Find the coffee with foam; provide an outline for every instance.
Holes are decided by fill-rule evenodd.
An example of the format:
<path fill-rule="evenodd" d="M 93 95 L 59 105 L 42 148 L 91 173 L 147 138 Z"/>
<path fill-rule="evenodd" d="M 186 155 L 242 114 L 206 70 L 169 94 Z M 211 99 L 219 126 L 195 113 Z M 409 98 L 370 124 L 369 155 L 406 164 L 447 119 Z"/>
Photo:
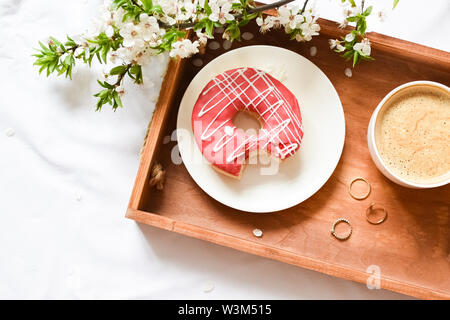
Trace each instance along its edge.
<path fill-rule="evenodd" d="M 386 102 L 377 119 L 375 127 L 375 140 L 377 148 L 384 163 L 396 176 L 415 183 L 428 184 L 442 181 L 450 177 L 450 94 L 446 91 L 433 86 L 410 87 L 399 92 Z"/>

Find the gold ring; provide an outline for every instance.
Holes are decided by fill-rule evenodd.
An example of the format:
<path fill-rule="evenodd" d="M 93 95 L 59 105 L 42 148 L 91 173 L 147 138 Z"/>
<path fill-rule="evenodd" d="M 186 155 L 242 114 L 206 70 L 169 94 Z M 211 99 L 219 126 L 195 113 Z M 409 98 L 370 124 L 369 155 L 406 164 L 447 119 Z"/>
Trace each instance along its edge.
<path fill-rule="evenodd" d="M 347 219 L 343 218 L 338 218 L 334 223 L 331 230 L 331 234 L 336 238 L 339 240 L 346 240 L 351 236 L 352 232 L 352 227 L 350 223 Z M 350 228 L 350 229 L 348 233 L 344 235 L 338 235 L 335 231 L 335 227 L 340 223 L 346 223 Z"/>
<path fill-rule="evenodd" d="M 376 225 L 380 224 L 386 220 L 388 214 L 386 209 L 380 205 L 378 205 L 375 203 L 371 203 L 369 207 L 366 210 L 366 218 L 369 223 Z M 374 221 L 370 219 L 371 212 L 377 209 L 381 209 L 383 211 L 384 215 L 378 221 Z M 380 208 L 375 208 L 373 207 L 377 206 Z"/>
<path fill-rule="evenodd" d="M 371 191 L 371 186 L 369 182 L 364 178 L 360 177 L 357 177 L 350 182 L 348 189 L 348 191 L 352 198 L 353 198 L 357 200 L 362 200 L 366 199 L 369 195 Z M 362 181 L 366 183 L 368 187 L 368 188 L 367 192 L 363 195 L 362 196 L 358 196 L 352 193 L 352 185 L 357 181 Z"/>

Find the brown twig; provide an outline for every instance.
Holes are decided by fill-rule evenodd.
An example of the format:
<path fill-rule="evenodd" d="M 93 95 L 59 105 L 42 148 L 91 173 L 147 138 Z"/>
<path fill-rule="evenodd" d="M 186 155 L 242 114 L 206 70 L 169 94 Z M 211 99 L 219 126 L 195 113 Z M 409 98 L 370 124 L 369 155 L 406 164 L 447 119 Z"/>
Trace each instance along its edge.
<path fill-rule="evenodd" d="M 127 67 L 124 72 L 118 75 L 118 78 L 115 84 L 113 85 L 117 87 L 120 86 L 121 83 L 123 79 L 126 74 L 130 69 L 132 65 L 133 64 L 128 64 Z"/>
<path fill-rule="evenodd" d="M 143 11 L 145 11 L 143 7 L 137 2 L 139 1 L 134 0 L 130 1 L 136 6 L 138 7 Z"/>
<path fill-rule="evenodd" d="M 278 1 L 273 3 L 253 8 L 252 8 L 247 12 L 249 13 L 253 13 L 260 12 L 271 9 L 276 8 L 282 6 L 291 2 L 293 2 L 293 0 L 281 0 L 283 1 Z M 306 0 L 306 2 L 308 1 L 310 0 Z"/>
<path fill-rule="evenodd" d="M 301 13 L 305 13 L 304 12 L 306 9 L 307 3 L 308 5 L 309 0 L 305 0 L 304 4 L 302 8 Z"/>

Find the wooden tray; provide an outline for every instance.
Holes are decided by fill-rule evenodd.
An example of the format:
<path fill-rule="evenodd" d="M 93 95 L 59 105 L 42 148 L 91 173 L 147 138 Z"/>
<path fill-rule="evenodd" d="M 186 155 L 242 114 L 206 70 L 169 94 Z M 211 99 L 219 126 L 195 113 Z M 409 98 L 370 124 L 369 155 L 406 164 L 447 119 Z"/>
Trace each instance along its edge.
<path fill-rule="evenodd" d="M 193 61 L 200 58 L 204 64 L 226 51 L 222 47 L 216 50 L 207 49 L 206 53 L 197 55 L 189 60 L 171 60 L 162 86 L 159 100 L 152 119 L 126 217 L 136 221 L 254 254 L 288 263 L 342 278 L 365 283 L 370 275 L 367 268 L 372 265 L 380 267 L 382 288 L 421 298 L 450 299 L 450 186 L 429 190 L 414 190 L 400 187 L 386 179 L 376 168 L 369 155 L 366 138 L 369 119 L 378 102 L 394 87 L 413 80 L 431 80 L 450 85 L 450 54 L 445 52 L 374 33 L 370 34 L 375 61 L 363 63 L 353 70 L 353 78 L 345 77 L 344 69 L 350 65 L 328 49 L 328 39 L 340 37 L 346 31 L 337 29 L 335 22 L 320 19 L 321 35 L 308 43 L 291 42 L 282 30 L 260 35 L 255 24 L 251 24 L 242 31 L 254 34 L 253 40 L 232 43 L 232 48 L 257 44 L 277 45 L 299 53 L 309 59 L 324 71 L 336 88 L 343 104 L 346 118 L 346 142 L 341 159 L 333 175 L 321 190 L 308 200 L 292 208 L 277 213 L 257 214 L 238 211 L 223 205 L 206 195 L 191 178 L 183 164 L 177 165 L 171 161 L 170 154 L 176 143 L 162 144 L 162 138 L 175 130 L 178 106 L 185 89 L 200 67 L 194 66 Z M 368 199 L 359 202 L 350 197 L 347 190 L 350 180 L 359 176 L 366 177 L 372 185 L 372 192 Z M 383 204 L 390 214 L 382 225 L 371 225 L 365 220 L 364 211 L 372 201 Z M 349 240 L 341 242 L 330 235 L 331 224 L 339 217 L 349 218 L 353 226 L 353 234 Z M 152 166 L 159 161 L 166 171 L 166 182 L 162 192 L 151 188 L 148 182 Z M 253 228 L 263 229 L 263 238 L 253 237 Z M 318 47 L 317 55 L 310 56 L 310 46 Z"/>

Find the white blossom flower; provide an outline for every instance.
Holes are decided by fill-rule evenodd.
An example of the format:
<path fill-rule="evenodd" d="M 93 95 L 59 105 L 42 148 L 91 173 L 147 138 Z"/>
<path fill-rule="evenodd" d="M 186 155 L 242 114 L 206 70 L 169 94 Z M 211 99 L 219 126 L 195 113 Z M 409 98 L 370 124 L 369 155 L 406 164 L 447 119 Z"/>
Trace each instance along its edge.
<path fill-rule="evenodd" d="M 176 14 L 178 10 L 178 0 L 161 0 L 159 1 L 154 1 L 154 5 L 158 5 L 161 6 L 162 11 L 167 15 L 176 15 Z"/>
<path fill-rule="evenodd" d="M 347 27 L 348 23 L 347 19 L 345 18 L 339 23 L 338 28 L 344 29 L 343 28 Z"/>
<path fill-rule="evenodd" d="M 264 19 L 261 17 L 257 17 L 256 20 L 256 22 L 258 26 L 262 26 L 264 22 Z"/>
<path fill-rule="evenodd" d="M 114 17 L 114 13 L 108 9 L 103 12 L 102 18 L 103 18 L 100 22 L 98 33 L 105 32 L 105 33 L 108 37 L 112 37 L 114 34 L 114 30 L 113 26 L 115 22 Z"/>
<path fill-rule="evenodd" d="M 192 0 L 186 0 L 182 1 L 178 1 L 178 5 L 177 9 L 176 18 L 177 21 L 184 21 L 193 18 L 195 18 L 196 8 L 193 3 Z"/>
<path fill-rule="evenodd" d="M 178 41 L 172 44 L 172 49 L 169 54 L 171 57 L 175 57 L 179 56 L 180 58 L 184 58 L 189 57 L 194 54 L 199 52 L 198 48 L 199 46 L 199 42 L 197 41 L 192 42 L 192 41 L 188 39 L 183 39 L 185 40 Z"/>
<path fill-rule="evenodd" d="M 364 38 L 361 42 L 357 43 L 353 46 L 353 49 L 359 53 L 364 56 L 370 56 L 371 52 L 371 46 L 370 42 L 368 38 Z"/>
<path fill-rule="evenodd" d="M 201 32 L 201 30 L 197 30 L 199 31 L 196 31 L 196 36 L 197 34 L 199 44 L 202 45 L 206 45 L 208 39 L 213 39 L 213 37 L 208 35 L 209 34 Z"/>
<path fill-rule="evenodd" d="M 123 46 L 128 47 L 133 47 L 140 48 L 144 47 L 145 44 L 141 33 L 142 31 L 140 25 L 134 25 L 136 24 L 130 22 L 123 25 L 119 32 L 120 34 L 123 38 Z"/>
<path fill-rule="evenodd" d="M 124 62 L 127 63 L 131 63 L 134 57 L 134 53 L 132 49 L 133 48 L 121 47 L 119 49 L 115 51 L 115 59 L 118 58 Z M 112 54 L 111 55 L 112 57 Z"/>
<path fill-rule="evenodd" d="M 280 17 L 278 16 L 270 16 L 266 17 L 266 19 L 270 19 L 271 22 L 272 20 L 273 26 L 276 29 L 281 27 L 282 25 L 280 19 Z"/>
<path fill-rule="evenodd" d="M 87 60 L 90 56 L 90 51 L 89 44 L 85 38 L 83 36 L 79 35 L 78 36 L 71 37 L 78 46 L 79 44 L 79 47 L 74 51 L 74 55 L 77 57 L 84 53 Z"/>
<path fill-rule="evenodd" d="M 178 5 L 179 0 L 155 0 L 154 2 L 153 0 L 153 5 L 159 5 L 164 13 L 164 17 L 161 17 L 161 21 L 162 21 L 170 25 L 174 25 L 177 21 L 175 17 L 178 11 L 179 3 Z"/>
<path fill-rule="evenodd" d="M 341 41 L 332 39 L 329 40 L 330 48 L 330 49 L 334 49 L 334 48 L 339 52 L 343 52 L 345 49 L 345 47 L 341 45 Z"/>
<path fill-rule="evenodd" d="M 339 43 L 340 45 L 340 41 L 336 39 L 329 39 L 329 41 L 330 49 L 334 49 Z"/>
<path fill-rule="evenodd" d="M 123 86 L 121 85 L 120 85 L 116 87 L 115 90 L 115 91 L 121 96 L 125 94 L 125 90 Z"/>
<path fill-rule="evenodd" d="M 347 42 L 351 42 L 355 39 L 355 35 L 352 33 L 350 33 L 345 36 L 345 41 Z"/>
<path fill-rule="evenodd" d="M 299 10 L 297 6 L 293 7 L 283 6 L 278 9 L 280 23 L 286 27 L 291 30 L 295 29 L 299 26 L 298 25 L 304 22 L 304 18 L 301 14 L 297 14 Z"/>
<path fill-rule="evenodd" d="M 362 7 L 359 5 L 352 7 L 350 3 L 346 2 L 344 3 L 343 4 L 343 20 L 340 22 L 339 27 L 340 28 L 345 28 L 348 24 L 349 23 L 347 19 L 349 17 L 354 16 L 362 12 Z"/>
<path fill-rule="evenodd" d="M 150 61 L 152 56 L 156 55 L 156 50 L 154 50 L 150 48 L 147 47 L 140 51 L 134 53 L 134 56 L 132 62 L 139 65 L 143 66 L 145 65 Z"/>
<path fill-rule="evenodd" d="M 94 37 L 103 32 L 109 37 L 113 36 L 115 31 L 114 27 L 119 28 L 123 25 L 123 18 L 126 13 L 125 9 L 119 8 L 112 10 L 112 0 L 106 0 L 102 6 L 100 6 L 100 19 L 95 20 L 93 26 L 88 30 L 87 35 L 89 37 Z"/>
<path fill-rule="evenodd" d="M 313 35 L 314 36 L 319 35 L 318 31 L 320 31 L 320 25 L 316 23 L 317 19 L 317 17 L 313 17 L 311 13 L 308 11 L 303 14 L 304 20 L 304 21 L 300 26 L 301 31 L 302 29 L 302 34 L 303 38 L 307 41 L 311 40 Z"/>
<path fill-rule="evenodd" d="M 260 17 L 256 18 L 256 22 L 259 27 L 260 25 L 260 32 L 263 33 L 267 32 L 269 30 L 273 27 L 274 27 L 274 17 L 272 16 L 268 16 L 264 19 Z"/>
<path fill-rule="evenodd" d="M 300 34 L 297 34 L 295 36 L 295 40 L 298 42 L 302 42 L 307 40 Z"/>
<path fill-rule="evenodd" d="M 156 46 L 159 38 L 160 38 L 161 33 L 158 22 L 156 18 L 152 16 L 148 16 L 148 15 L 144 13 L 140 15 L 140 23 L 139 25 L 140 35 L 144 41 L 149 42 L 152 47 Z"/>
<path fill-rule="evenodd" d="M 231 37 L 229 33 L 226 31 L 224 33 L 223 31 L 222 37 L 224 40 L 231 41 Z"/>
<path fill-rule="evenodd" d="M 295 32 L 295 35 L 295 39 L 298 41 L 310 41 L 312 37 L 318 35 L 321 27 L 317 23 L 317 17 L 314 16 L 311 10 L 308 10 L 301 14 L 299 12 L 299 8 L 295 6 L 293 7 L 283 6 L 279 8 L 279 15 L 276 20 L 272 20 L 270 27 L 275 26 L 275 27 L 279 24 L 284 26 L 286 33 L 289 33 Z M 300 32 L 296 31 L 294 30 L 300 30 Z"/>
<path fill-rule="evenodd" d="M 119 28 L 124 24 L 123 19 L 126 13 L 127 13 L 124 9 L 120 8 L 116 9 L 118 10 L 112 11 L 111 11 L 113 16 L 112 19 L 115 26 Z"/>
<path fill-rule="evenodd" d="M 362 9 L 361 5 L 358 4 L 354 6 L 352 6 L 347 3 L 344 7 L 343 12 L 344 16 L 347 17 L 354 16 L 358 14 L 362 13 Z"/>
<path fill-rule="evenodd" d="M 112 25 L 108 25 L 105 30 L 105 33 L 107 37 L 112 37 L 114 34 L 114 29 Z"/>
<path fill-rule="evenodd" d="M 232 3 L 230 2 L 221 3 L 219 2 L 212 2 L 211 8 L 212 12 L 209 16 L 209 19 L 214 22 L 220 22 L 221 24 L 225 24 L 227 20 L 228 21 L 234 20 L 234 17 L 230 12 L 232 8 Z"/>
<path fill-rule="evenodd" d="M 109 61 L 114 64 L 116 64 L 116 63 L 119 58 L 119 57 L 116 51 L 111 51 L 108 55 Z"/>
<path fill-rule="evenodd" d="M 109 74 L 110 70 L 108 70 L 105 68 L 103 68 L 100 75 L 101 81 L 105 81 L 110 84 L 113 85 L 115 83 L 115 79 L 111 77 L 110 76 Z"/>
<path fill-rule="evenodd" d="M 286 6 L 288 5 L 285 5 L 278 8 L 278 15 L 280 23 L 284 24 L 288 24 L 290 20 L 291 14 L 291 10 Z"/>

